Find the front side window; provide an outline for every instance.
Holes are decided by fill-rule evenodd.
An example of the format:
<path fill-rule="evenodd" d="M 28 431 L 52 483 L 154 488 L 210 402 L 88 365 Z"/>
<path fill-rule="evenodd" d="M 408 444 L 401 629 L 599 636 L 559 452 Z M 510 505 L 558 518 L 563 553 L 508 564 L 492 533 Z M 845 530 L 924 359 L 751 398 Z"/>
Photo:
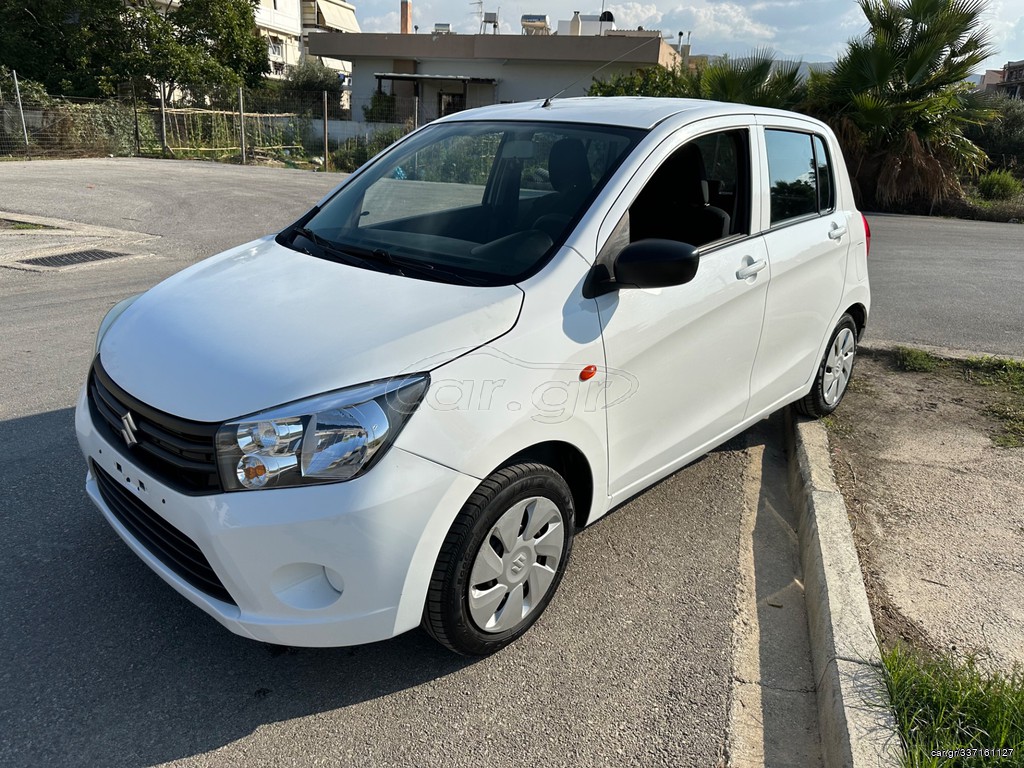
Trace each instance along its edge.
<path fill-rule="evenodd" d="M 629 233 L 631 242 L 651 238 L 675 240 L 699 247 L 736 235 L 749 234 L 749 133 L 745 130 L 732 130 L 703 135 L 681 146 L 657 170 L 629 209 Z"/>
<path fill-rule="evenodd" d="M 834 179 L 830 161 L 824 143 L 820 137 L 800 132 L 768 129 L 765 134 L 770 183 L 770 205 L 772 225 L 793 219 L 828 212 L 834 208 Z"/>
<path fill-rule="evenodd" d="M 370 268 L 389 269 L 411 277 L 489 285 L 518 282 L 541 267 L 569 233 L 612 174 L 645 133 L 637 129 L 542 122 L 454 122 L 430 126 L 380 157 L 333 197 L 300 228 L 283 233 L 278 242 L 310 254 Z"/>

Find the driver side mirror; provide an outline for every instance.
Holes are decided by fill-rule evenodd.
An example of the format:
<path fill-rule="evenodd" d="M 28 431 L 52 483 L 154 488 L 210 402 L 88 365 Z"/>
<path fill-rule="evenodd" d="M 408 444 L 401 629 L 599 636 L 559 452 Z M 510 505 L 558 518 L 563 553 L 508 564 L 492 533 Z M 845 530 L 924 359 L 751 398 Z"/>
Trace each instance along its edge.
<path fill-rule="evenodd" d="M 591 298 L 621 289 L 636 288 L 645 289 L 666 287 L 684 284 L 692 280 L 696 274 L 700 261 L 699 251 L 695 246 L 672 240 L 646 239 L 629 244 L 618 253 L 609 266 L 598 264 L 591 272 L 583 288 L 584 297 Z"/>

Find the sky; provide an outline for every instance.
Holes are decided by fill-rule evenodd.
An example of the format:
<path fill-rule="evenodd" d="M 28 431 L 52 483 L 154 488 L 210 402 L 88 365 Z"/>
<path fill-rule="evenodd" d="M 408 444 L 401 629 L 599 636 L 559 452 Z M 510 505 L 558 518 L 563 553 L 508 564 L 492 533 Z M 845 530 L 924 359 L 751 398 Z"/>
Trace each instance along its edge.
<path fill-rule="evenodd" d="M 612 11 L 619 29 L 659 29 L 675 45 L 680 31 L 691 34 L 692 54 L 745 55 L 755 48 L 771 47 L 781 59 L 800 59 L 808 63 L 834 60 L 848 41 L 867 29 L 862 12 L 853 0 L 689 0 L 685 4 L 677 0 L 655 2 L 606 0 L 605 10 Z M 991 33 L 994 55 L 979 68 L 1000 69 L 1007 61 L 1024 59 L 1024 0 L 988 0 L 985 18 Z M 547 14 L 554 30 L 558 20 L 571 18 L 576 9 L 585 15 L 601 13 L 602 5 L 588 5 L 596 0 L 485 0 L 484 10 L 499 13 L 501 34 L 519 34 L 522 14 Z M 423 33 L 432 29 L 435 22 L 449 22 L 456 33 L 477 33 L 479 29 L 478 5 L 471 5 L 469 0 L 413 0 L 413 19 Z M 363 32 L 399 32 L 399 0 L 352 0 Z"/>

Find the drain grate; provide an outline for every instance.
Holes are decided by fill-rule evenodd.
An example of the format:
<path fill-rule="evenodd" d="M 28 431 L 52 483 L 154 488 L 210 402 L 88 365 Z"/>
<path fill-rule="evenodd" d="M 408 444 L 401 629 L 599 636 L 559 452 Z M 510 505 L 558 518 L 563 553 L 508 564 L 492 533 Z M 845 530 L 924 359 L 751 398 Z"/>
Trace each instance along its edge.
<path fill-rule="evenodd" d="M 126 256 L 127 254 L 101 250 L 84 250 L 35 258 L 18 261 L 18 263 L 32 266 L 59 267 L 70 266 Z"/>

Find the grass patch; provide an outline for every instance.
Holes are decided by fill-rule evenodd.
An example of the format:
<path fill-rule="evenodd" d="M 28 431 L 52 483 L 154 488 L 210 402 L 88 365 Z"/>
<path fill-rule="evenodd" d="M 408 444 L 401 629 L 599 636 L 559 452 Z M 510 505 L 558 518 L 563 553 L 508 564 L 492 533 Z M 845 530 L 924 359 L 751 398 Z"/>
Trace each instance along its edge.
<path fill-rule="evenodd" d="M 923 768 L 977 765 L 1007 767 L 1024 765 L 1024 671 L 1016 667 L 1011 674 L 983 670 L 974 655 L 958 656 L 950 652 L 934 659 L 900 644 L 883 653 L 886 681 L 899 733 L 905 749 L 904 765 L 908 768 Z M 977 756 L 955 758 L 932 756 L 933 750 L 981 750 Z"/>
<path fill-rule="evenodd" d="M 940 359 L 923 350 L 901 346 L 896 346 L 893 351 L 893 358 L 895 366 L 900 370 L 912 372 L 927 372 L 934 371 L 939 365 Z"/>
<path fill-rule="evenodd" d="M 986 407 L 985 412 L 989 415 L 999 420 L 1002 424 L 1002 432 L 992 437 L 996 445 L 1007 448 L 1017 448 L 1024 447 L 1024 407 L 1010 403 L 1000 403 Z"/>
<path fill-rule="evenodd" d="M 16 221 L 4 219 L 0 219 L 0 229 L 21 230 L 34 230 L 49 229 L 52 228 L 44 225 L 20 221 Z"/>
<path fill-rule="evenodd" d="M 895 369 L 908 372 L 931 372 L 941 368 L 950 372 L 959 371 L 965 380 L 982 386 L 993 387 L 1001 391 L 1005 396 L 1002 400 L 984 407 L 984 413 L 1000 422 L 1000 429 L 992 438 L 995 445 L 1005 448 L 1024 448 L 1024 361 L 1020 361 L 991 356 L 975 357 L 964 360 L 945 360 L 923 350 L 897 345 L 892 352 L 892 364 Z M 841 427 L 828 427 L 840 433 Z M 1024 767 L 1024 755 L 1020 764 Z"/>
<path fill-rule="evenodd" d="M 1024 202 L 1020 198 L 1008 200 L 986 200 L 979 196 L 972 196 L 967 199 L 948 201 L 939 205 L 934 212 L 939 215 L 971 220 L 1018 223 L 1024 222 Z"/>
<path fill-rule="evenodd" d="M 970 358 L 962 362 L 965 378 L 976 381 L 985 385 L 1002 385 L 1010 391 L 1020 395 L 1024 396 L 1024 362 L 989 356 Z"/>
<path fill-rule="evenodd" d="M 830 415 L 819 418 L 819 422 L 825 427 L 828 432 L 842 437 L 851 434 L 851 428 L 846 422 L 838 418 L 834 415 Z"/>
<path fill-rule="evenodd" d="M 1008 395 L 1004 401 L 990 405 L 985 408 L 985 413 L 1001 422 L 1001 431 L 993 437 L 993 442 L 1000 447 L 1009 448 L 1024 448 L 1024 362 L 995 357 L 987 356 L 967 359 L 961 363 L 964 378 L 984 386 L 997 387 Z"/>

